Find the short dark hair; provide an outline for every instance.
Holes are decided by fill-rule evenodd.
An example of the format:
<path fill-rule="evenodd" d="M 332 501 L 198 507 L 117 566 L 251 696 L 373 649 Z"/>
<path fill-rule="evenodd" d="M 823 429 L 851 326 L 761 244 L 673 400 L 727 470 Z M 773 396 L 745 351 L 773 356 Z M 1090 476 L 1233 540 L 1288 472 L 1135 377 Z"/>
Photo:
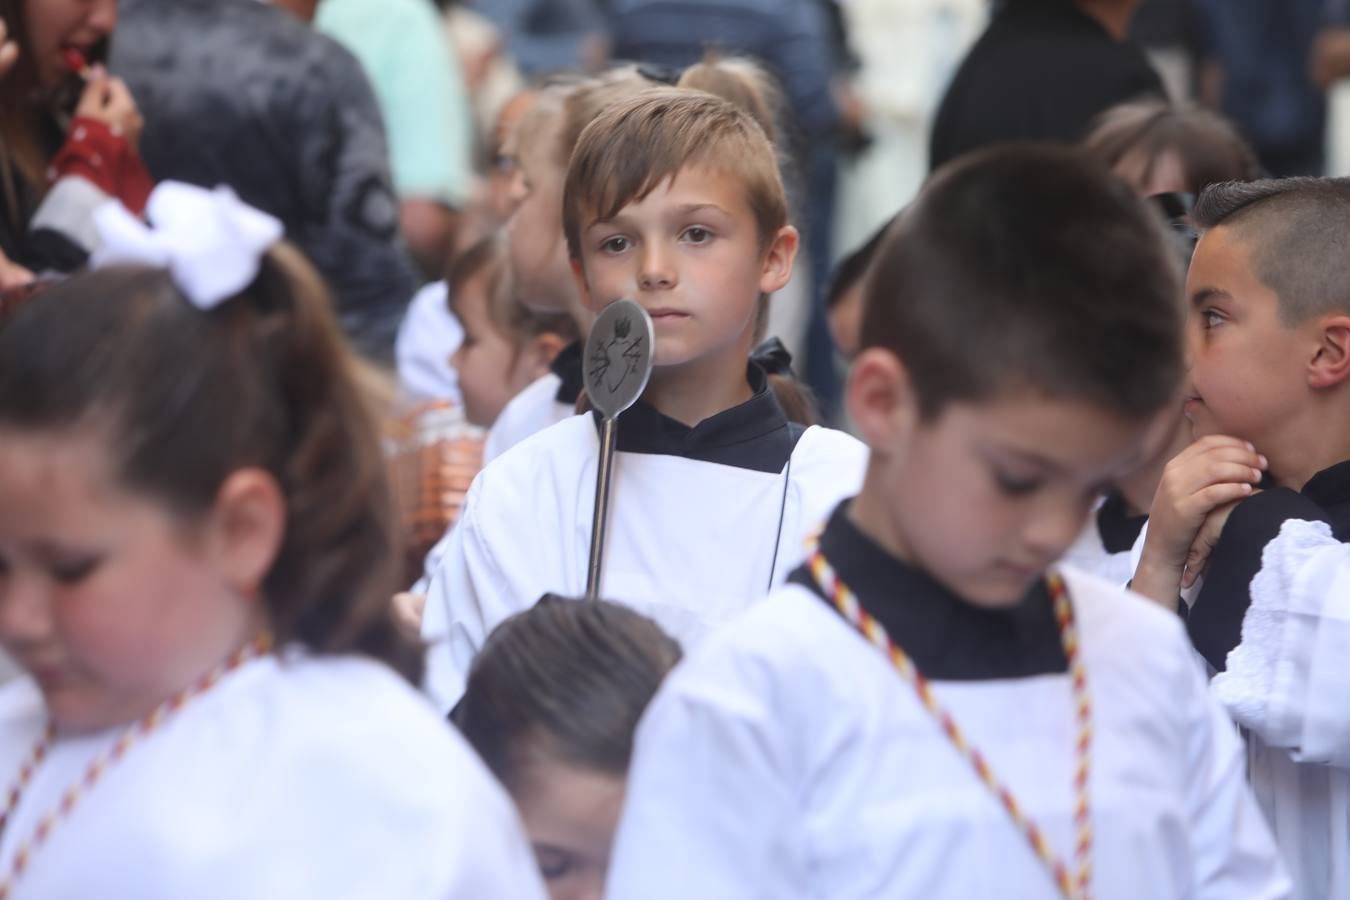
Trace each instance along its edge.
<path fill-rule="evenodd" d="M 580 338 L 579 330 L 571 311 L 540 311 L 529 306 L 520 299 L 510 275 L 504 234 L 495 233 L 484 238 L 453 258 L 447 273 L 449 289 L 448 303 L 452 313 L 461 314 L 461 288 L 475 278 L 482 278 L 488 319 L 496 331 L 508 338 L 517 354 L 531 338 L 546 334 L 557 334 L 569 343 Z"/>
<path fill-rule="evenodd" d="M 1013 144 L 972 154 L 940 169 L 885 236 L 867 280 L 861 348 L 888 348 L 906 364 L 924 418 L 933 419 L 952 401 L 981 401 L 1007 390 L 1031 389 L 1056 398 L 1081 400 L 1131 419 L 1154 414 L 1173 398 L 1183 372 L 1183 303 L 1178 265 L 1157 216 L 1122 182 L 1079 148 Z"/>
<path fill-rule="evenodd" d="M 506 788 L 514 789 L 531 763 L 542 757 L 556 759 L 587 769 L 618 776 L 626 775 L 638 721 L 667 673 L 681 658 L 680 646 L 649 619 L 624 606 L 604 601 L 574 600 L 546 594 L 533 608 L 508 618 L 491 633 L 470 670 L 464 695 L 452 714 L 453 721 Z"/>
<path fill-rule="evenodd" d="M 1286 324 L 1295 324 L 1328 312 L 1350 312 L 1350 178 L 1296 177 L 1214 185 L 1202 194 L 1192 214 L 1200 228 L 1228 227 L 1249 246 L 1253 271 L 1278 297 L 1280 319 Z"/>
<path fill-rule="evenodd" d="M 826 291 L 825 304 L 827 309 L 832 309 L 842 300 L 844 293 L 860 282 L 867 271 L 890 226 L 895 221 L 895 216 L 880 227 L 859 247 L 844 257 L 836 266 Z"/>

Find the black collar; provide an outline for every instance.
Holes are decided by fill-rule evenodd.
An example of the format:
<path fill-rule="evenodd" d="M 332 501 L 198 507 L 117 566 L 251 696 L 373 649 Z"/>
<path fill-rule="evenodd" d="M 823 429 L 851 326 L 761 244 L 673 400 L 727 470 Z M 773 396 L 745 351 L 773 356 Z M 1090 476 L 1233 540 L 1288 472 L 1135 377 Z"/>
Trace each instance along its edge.
<path fill-rule="evenodd" d="M 583 388 L 582 358 L 583 354 L 583 342 L 579 340 L 570 344 L 558 353 L 550 367 L 551 372 L 562 379 L 554 398 L 560 403 L 575 406 Z"/>
<path fill-rule="evenodd" d="M 750 399 L 690 427 L 664 415 L 641 400 L 619 417 L 616 446 L 619 452 L 668 455 L 769 473 L 782 472 L 804 428 L 788 420 L 762 369 L 752 362 L 747 369 L 747 378 L 752 391 Z M 599 413 L 592 412 L 598 428 L 600 422 Z"/>
<path fill-rule="evenodd" d="M 1304 486 L 1301 493 L 1324 510 L 1334 533 L 1341 541 L 1350 538 L 1350 460 L 1335 464 L 1315 474 Z"/>
<path fill-rule="evenodd" d="M 1119 491 L 1112 491 L 1106 498 L 1097 511 L 1097 522 L 1104 549 L 1109 553 L 1118 553 L 1130 551 L 1133 547 L 1148 519 L 1148 513 L 1134 516 L 1129 514 L 1127 501 Z"/>
<path fill-rule="evenodd" d="M 1043 580 L 1036 583 L 1018 606 L 993 611 L 970 604 L 936 583 L 928 574 L 888 554 L 848 518 L 846 502 L 837 507 L 821 537 L 821 548 L 839 578 L 855 592 L 861 605 L 881 623 L 892 639 L 908 653 L 921 673 L 930 679 L 959 681 L 1016 678 L 1068 671 L 1064 654 L 1050 596 Z M 805 586 L 828 603 L 805 564 L 790 575 L 788 581 Z"/>

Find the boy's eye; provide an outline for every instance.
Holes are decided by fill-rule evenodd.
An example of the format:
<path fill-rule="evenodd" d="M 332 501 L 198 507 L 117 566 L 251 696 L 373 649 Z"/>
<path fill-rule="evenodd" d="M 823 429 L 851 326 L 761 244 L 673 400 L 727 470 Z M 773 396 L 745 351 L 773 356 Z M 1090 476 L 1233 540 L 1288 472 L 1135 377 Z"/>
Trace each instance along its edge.
<path fill-rule="evenodd" d="M 684 233 L 684 238 L 689 242 L 695 244 L 702 244 L 708 242 L 713 237 L 712 232 L 707 229 L 700 226 L 694 226 L 687 229 Z"/>
<path fill-rule="evenodd" d="M 1029 495 L 1037 490 L 1043 485 L 1040 478 L 1015 476 L 1005 472 L 995 469 L 993 473 L 995 483 L 1001 492 L 1008 496 L 1017 497 Z"/>
<path fill-rule="evenodd" d="M 576 866 L 576 862 L 570 853 L 554 849 L 536 850 L 536 860 L 542 876 L 546 881 L 558 880 L 572 873 Z"/>
<path fill-rule="evenodd" d="M 1224 320 L 1223 315 L 1216 310 L 1208 309 L 1200 312 L 1201 326 L 1206 330 L 1212 329 L 1222 324 Z"/>
<path fill-rule="evenodd" d="M 614 236 L 603 241 L 600 246 L 602 252 L 614 254 L 621 253 L 628 249 L 631 245 L 628 239 L 620 236 Z"/>
<path fill-rule="evenodd" d="M 96 557 L 85 557 L 76 559 L 55 562 L 50 565 L 50 571 L 53 578 L 61 584 L 69 585 L 77 583 L 88 577 L 97 567 L 101 560 Z"/>

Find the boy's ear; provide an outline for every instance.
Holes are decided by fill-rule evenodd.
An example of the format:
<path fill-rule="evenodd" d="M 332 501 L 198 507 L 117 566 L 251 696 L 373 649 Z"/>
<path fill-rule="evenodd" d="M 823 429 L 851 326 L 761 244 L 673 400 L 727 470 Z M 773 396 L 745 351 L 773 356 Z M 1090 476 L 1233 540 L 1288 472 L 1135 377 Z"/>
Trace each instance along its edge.
<path fill-rule="evenodd" d="M 548 373 L 555 358 L 568 343 L 563 336 L 550 332 L 545 332 L 529 339 L 522 351 L 524 355 L 524 364 L 528 370 L 531 381 Z"/>
<path fill-rule="evenodd" d="M 576 258 L 569 258 L 569 262 L 580 303 L 584 309 L 592 310 L 592 299 L 582 262 Z"/>
<path fill-rule="evenodd" d="M 1337 314 L 1323 318 L 1318 327 L 1318 346 L 1315 354 L 1309 364 L 1308 383 L 1314 390 L 1334 387 L 1345 381 L 1350 374 L 1350 316 Z"/>
<path fill-rule="evenodd" d="M 783 288 L 791 278 L 794 262 L 800 243 L 799 233 L 795 227 L 789 225 L 780 228 L 767 248 L 761 274 L 760 293 L 770 294 Z"/>
<path fill-rule="evenodd" d="M 241 596 L 250 597 L 256 596 L 280 549 L 285 534 L 286 507 L 280 486 L 272 475 L 261 468 L 247 467 L 231 473 L 221 486 L 208 520 L 208 545 L 212 559 L 229 587 Z"/>
<path fill-rule="evenodd" d="M 920 418 L 917 399 L 907 370 L 902 361 L 891 351 L 878 347 L 870 347 L 859 354 L 853 361 L 846 389 L 845 399 L 848 413 L 865 443 L 876 453 L 884 454 L 894 451 L 917 426 Z"/>

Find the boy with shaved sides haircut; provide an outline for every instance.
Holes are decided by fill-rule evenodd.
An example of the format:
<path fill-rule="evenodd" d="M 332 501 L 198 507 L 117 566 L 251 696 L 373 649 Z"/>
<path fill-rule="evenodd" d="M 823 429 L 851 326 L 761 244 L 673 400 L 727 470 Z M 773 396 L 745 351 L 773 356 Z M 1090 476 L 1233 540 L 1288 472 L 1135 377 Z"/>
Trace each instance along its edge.
<path fill-rule="evenodd" d="M 1249 774 L 1303 898 L 1350 897 L 1350 601 L 1304 563 L 1319 539 L 1350 541 L 1350 203 L 1350 180 L 1295 178 L 1216 186 L 1203 193 L 1194 217 L 1203 230 L 1188 277 L 1190 374 L 1185 405 L 1197 441 L 1168 465 L 1154 505 L 1133 588 L 1170 607 L 1180 607 L 1195 646 L 1215 673 L 1212 690 L 1249 734 Z"/>

